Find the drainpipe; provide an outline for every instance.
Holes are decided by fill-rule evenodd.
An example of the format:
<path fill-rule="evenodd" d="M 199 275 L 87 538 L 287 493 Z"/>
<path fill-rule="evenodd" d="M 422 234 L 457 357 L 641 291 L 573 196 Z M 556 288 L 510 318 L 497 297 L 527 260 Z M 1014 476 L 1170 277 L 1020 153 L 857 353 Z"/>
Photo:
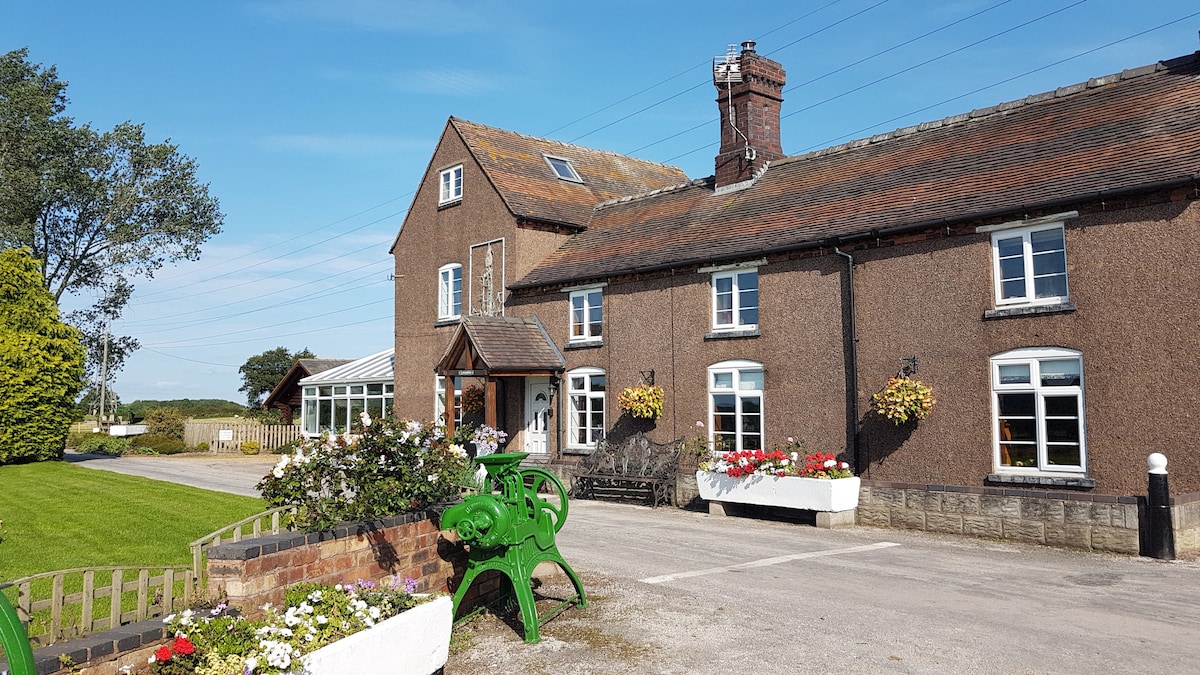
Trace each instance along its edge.
<path fill-rule="evenodd" d="M 856 333 L 854 279 L 853 274 L 854 261 L 852 255 L 842 252 L 836 245 L 833 250 L 838 255 L 844 257 L 847 261 L 848 307 L 849 321 L 848 329 L 849 335 L 847 393 L 850 422 L 847 426 L 850 436 L 854 461 L 855 472 L 861 475 L 865 468 L 862 463 L 859 438 L 858 384 L 857 373 L 857 346 L 858 338 Z"/>

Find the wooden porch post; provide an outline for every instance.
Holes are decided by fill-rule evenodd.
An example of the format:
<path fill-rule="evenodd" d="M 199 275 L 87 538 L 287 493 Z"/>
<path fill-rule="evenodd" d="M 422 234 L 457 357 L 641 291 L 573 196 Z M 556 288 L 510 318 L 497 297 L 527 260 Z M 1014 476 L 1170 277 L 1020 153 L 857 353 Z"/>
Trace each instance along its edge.
<path fill-rule="evenodd" d="M 497 395 L 496 379 L 489 375 L 485 381 L 485 424 L 495 429 L 499 429 L 497 410 L 497 403 L 496 399 Z"/>

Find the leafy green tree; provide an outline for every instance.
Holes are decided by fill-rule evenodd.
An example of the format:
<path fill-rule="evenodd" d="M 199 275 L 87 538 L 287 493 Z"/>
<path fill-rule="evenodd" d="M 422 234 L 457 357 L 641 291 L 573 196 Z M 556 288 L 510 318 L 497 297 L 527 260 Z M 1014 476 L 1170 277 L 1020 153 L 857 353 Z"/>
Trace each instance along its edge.
<path fill-rule="evenodd" d="M 243 379 L 243 386 L 238 390 L 247 393 L 247 406 L 253 409 L 261 407 L 263 397 L 276 387 L 297 359 L 317 357 L 306 348 L 292 354 L 284 347 L 280 346 L 249 358 L 239 369 Z"/>
<path fill-rule="evenodd" d="M 148 433 L 183 440 L 187 418 L 186 414 L 177 408 L 163 407 L 158 407 L 145 410 L 142 423 L 146 425 Z"/>
<path fill-rule="evenodd" d="M 0 55 L 0 246 L 28 246 L 39 263 L 39 281 L 58 304 L 66 294 L 88 293 L 100 299 L 91 306 L 71 313 L 66 320 L 81 329 L 89 348 L 88 373 L 98 372 L 105 323 L 117 318 L 130 298 L 136 278 L 150 278 L 164 263 L 199 259 L 200 245 L 220 230 L 223 218 L 218 201 L 198 179 L 196 163 L 168 142 L 147 144 L 142 126 L 126 122 L 102 133 L 65 115 L 67 83 L 59 79 L 55 68 L 29 62 L 27 48 Z M 112 336 L 109 341 L 109 371 L 119 369 L 127 355 L 139 346 L 132 336 Z"/>
<path fill-rule="evenodd" d="M 75 399 L 81 388 L 84 351 L 78 330 L 60 321 L 57 306 L 52 296 L 40 283 L 38 264 L 27 249 L 8 249 L 0 251 L 0 421 L 0 464 L 56 459 L 61 458 L 66 445 Z"/>

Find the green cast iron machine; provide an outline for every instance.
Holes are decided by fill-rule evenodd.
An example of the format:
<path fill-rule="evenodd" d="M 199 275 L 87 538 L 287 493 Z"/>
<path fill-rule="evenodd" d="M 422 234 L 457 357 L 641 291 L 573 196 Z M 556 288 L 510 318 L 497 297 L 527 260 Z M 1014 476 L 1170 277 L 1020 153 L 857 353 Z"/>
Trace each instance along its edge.
<path fill-rule="evenodd" d="M 509 578 L 519 606 L 527 643 L 540 642 L 539 626 L 570 606 L 587 607 L 586 595 L 578 576 L 563 559 L 556 546 L 555 535 L 564 525 L 568 512 L 567 492 L 556 476 L 542 468 L 518 466 L 529 453 L 498 453 L 477 458 L 500 494 L 477 494 L 444 512 L 441 523 L 443 529 L 456 531 L 460 539 L 470 546 L 467 569 L 452 601 L 456 617 L 461 602 L 472 582 L 486 570 L 498 570 Z M 539 620 L 531 586 L 534 570 L 540 562 L 554 562 L 570 578 L 576 594 L 555 607 Z M 558 504 L 546 500 L 538 491 L 544 486 L 552 487 L 557 493 Z"/>

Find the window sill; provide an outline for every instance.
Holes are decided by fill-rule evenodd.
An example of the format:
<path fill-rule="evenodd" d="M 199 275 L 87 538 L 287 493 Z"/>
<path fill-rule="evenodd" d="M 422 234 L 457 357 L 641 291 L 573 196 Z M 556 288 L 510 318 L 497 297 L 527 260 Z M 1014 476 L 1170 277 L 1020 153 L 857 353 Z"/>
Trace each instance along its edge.
<path fill-rule="evenodd" d="M 1068 301 L 1056 304 L 1010 307 L 988 310 L 983 313 L 983 320 L 990 320 L 1043 314 L 1066 313 L 1077 311 L 1077 305 L 1073 302 Z"/>
<path fill-rule="evenodd" d="M 999 474 L 989 474 L 984 482 L 1011 485 L 1030 485 L 1052 487 L 1068 487 L 1090 489 L 1095 487 L 1096 483 L 1095 479 L 1079 476 L 1059 476 L 1012 474 Z"/>
<path fill-rule="evenodd" d="M 725 330 L 706 333 L 704 337 L 705 340 L 712 340 L 735 339 L 760 337 L 760 331 L 756 328 L 747 330 Z"/>
<path fill-rule="evenodd" d="M 579 455 L 577 456 L 589 455 L 593 453 L 594 449 L 593 447 L 577 447 L 567 446 L 562 449 L 562 454 L 567 455 Z"/>
<path fill-rule="evenodd" d="M 452 317 L 439 319 L 435 321 L 434 326 L 435 328 L 448 326 L 452 326 L 461 323 L 461 316 Z"/>
<path fill-rule="evenodd" d="M 570 341 L 565 344 L 563 348 L 565 350 L 569 350 L 595 348 L 603 347 L 604 345 L 603 340 L 580 340 L 576 341 Z"/>
<path fill-rule="evenodd" d="M 439 211 L 445 209 L 453 207 L 461 204 L 463 200 L 460 196 L 459 198 L 454 199 L 446 202 L 442 202 L 438 204 L 437 208 Z"/>

